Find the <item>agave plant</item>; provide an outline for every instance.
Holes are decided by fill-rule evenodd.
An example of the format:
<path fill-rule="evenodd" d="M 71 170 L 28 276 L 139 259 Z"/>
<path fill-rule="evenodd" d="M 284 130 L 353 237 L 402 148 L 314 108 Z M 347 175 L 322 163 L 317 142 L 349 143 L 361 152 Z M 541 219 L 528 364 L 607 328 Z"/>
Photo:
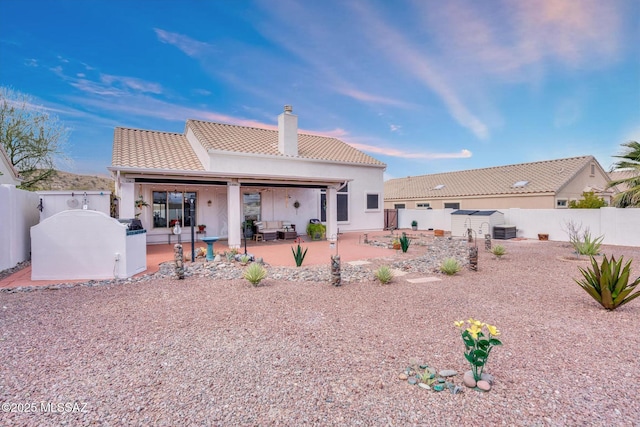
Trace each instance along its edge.
<path fill-rule="evenodd" d="M 258 263 L 252 263 L 245 269 L 243 273 L 243 277 L 255 286 L 258 286 L 261 281 L 266 277 L 267 273 L 263 266 Z"/>
<path fill-rule="evenodd" d="M 386 284 L 390 282 L 393 278 L 394 277 L 393 273 L 389 267 L 385 265 L 378 267 L 378 269 L 374 273 L 376 277 L 382 284 Z"/>
<path fill-rule="evenodd" d="M 636 278 L 633 282 L 629 283 L 631 260 L 622 267 L 623 257 L 621 256 L 617 262 L 613 255 L 609 261 L 605 255 L 600 267 L 594 257 L 590 257 L 592 268 L 585 269 L 578 267 L 583 276 L 582 280 L 574 279 L 581 287 L 607 310 L 612 310 L 640 296 L 640 291 L 633 293 L 635 289 L 640 283 L 640 277 Z"/>

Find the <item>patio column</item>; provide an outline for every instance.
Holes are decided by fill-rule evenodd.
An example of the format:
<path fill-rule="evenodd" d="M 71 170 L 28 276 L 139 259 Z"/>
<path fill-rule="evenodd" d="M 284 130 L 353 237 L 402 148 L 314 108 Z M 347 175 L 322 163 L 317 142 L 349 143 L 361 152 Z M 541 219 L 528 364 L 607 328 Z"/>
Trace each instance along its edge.
<path fill-rule="evenodd" d="M 120 200 L 118 204 L 119 214 L 120 218 L 128 219 L 135 218 L 135 214 L 136 214 L 134 205 L 135 201 L 135 181 L 132 179 L 122 179 L 120 184 L 120 188 L 117 194 Z"/>
<path fill-rule="evenodd" d="M 240 184 L 237 182 L 229 182 L 227 185 L 227 193 L 228 237 L 228 244 L 230 248 L 240 248 L 241 242 L 241 217 L 242 211 L 240 189 Z"/>
<path fill-rule="evenodd" d="M 327 240 L 336 240 L 338 231 L 337 228 L 337 190 L 332 187 L 328 187 L 326 191 L 326 236 Z"/>

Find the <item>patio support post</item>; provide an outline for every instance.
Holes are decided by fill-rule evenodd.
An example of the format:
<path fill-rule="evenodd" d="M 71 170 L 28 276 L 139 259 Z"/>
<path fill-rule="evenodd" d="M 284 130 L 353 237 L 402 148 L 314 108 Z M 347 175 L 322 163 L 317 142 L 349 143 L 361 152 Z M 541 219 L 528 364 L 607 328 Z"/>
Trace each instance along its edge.
<path fill-rule="evenodd" d="M 240 184 L 237 182 L 229 182 L 227 185 L 228 235 L 228 243 L 229 247 L 239 249 L 241 244 L 241 222 L 242 212 L 240 188 Z"/>
<path fill-rule="evenodd" d="M 135 184 L 134 180 L 130 179 L 122 179 L 120 189 L 117 195 L 120 199 L 119 206 L 119 217 L 127 219 L 135 218 Z"/>
<path fill-rule="evenodd" d="M 328 187 L 326 193 L 326 236 L 327 240 L 333 240 L 337 239 L 338 228 L 337 227 L 337 192 L 336 188 Z"/>

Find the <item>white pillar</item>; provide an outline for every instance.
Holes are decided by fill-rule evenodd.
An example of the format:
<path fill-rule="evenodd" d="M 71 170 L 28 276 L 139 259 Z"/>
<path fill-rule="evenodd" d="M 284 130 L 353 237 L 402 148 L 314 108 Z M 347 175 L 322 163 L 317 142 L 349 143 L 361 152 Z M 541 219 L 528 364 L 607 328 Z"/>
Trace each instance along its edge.
<path fill-rule="evenodd" d="M 337 224 L 337 189 L 328 186 L 326 193 L 326 236 L 327 240 L 336 240 L 338 231 Z"/>
<path fill-rule="evenodd" d="M 119 191 L 117 193 L 120 199 L 118 204 L 119 212 L 119 218 L 130 219 L 135 217 L 135 205 L 134 205 L 136 197 L 135 194 L 135 183 L 133 179 L 122 179 Z"/>
<path fill-rule="evenodd" d="M 240 184 L 237 182 L 229 182 L 227 185 L 227 203 L 228 225 L 228 244 L 230 248 L 240 248 L 241 244 L 241 227 L 242 207 L 240 189 Z"/>

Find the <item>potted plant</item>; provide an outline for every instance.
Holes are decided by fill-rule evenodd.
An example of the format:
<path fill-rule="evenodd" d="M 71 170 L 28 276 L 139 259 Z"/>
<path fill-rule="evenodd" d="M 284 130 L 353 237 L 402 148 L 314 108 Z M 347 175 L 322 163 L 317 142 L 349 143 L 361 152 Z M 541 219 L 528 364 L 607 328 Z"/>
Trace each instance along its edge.
<path fill-rule="evenodd" d="M 134 201 L 135 208 L 139 210 L 140 212 L 138 212 L 134 215 L 137 219 L 140 215 L 143 207 L 149 206 L 149 204 L 144 200 L 142 195 L 140 195 L 139 198 Z"/>
<path fill-rule="evenodd" d="M 392 242 L 392 246 L 394 250 L 400 250 L 401 248 L 401 244 L 399 238 L 395 237 Z"/>
<path fill-rule="evenodd" d="M 206 229 L 206 225 L 204 224 L 201 224 L 197 225 L 197 226 L 200 233 L 204 233 L 205 229 Z"/>
<path fill-rule="evenodd" d="M 417 230 L 418 222 L 415 220 L 414 219 L 411 223 L 412 230 L 415 231 Z"/>
<path fill-rule="evenodd" d="M 325 238 L 326 232 L 326 226 L 320 223 L 308 223 L 306 231 L 308 236 L 313 240 L 320 240 Z"/>

